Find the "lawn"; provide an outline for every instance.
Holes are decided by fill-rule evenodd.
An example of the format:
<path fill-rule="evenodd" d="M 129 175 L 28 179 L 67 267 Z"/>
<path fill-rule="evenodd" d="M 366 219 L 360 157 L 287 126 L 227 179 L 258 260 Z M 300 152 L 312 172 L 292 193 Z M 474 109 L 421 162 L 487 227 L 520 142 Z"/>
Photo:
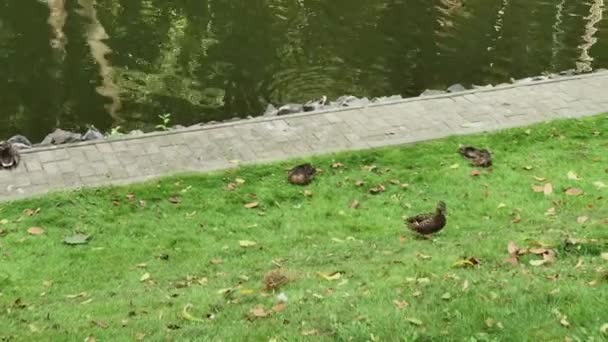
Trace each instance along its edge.
<path fill-rule="evenodd" d="M 608 186 L 608 116 L 602 115 L 587 119 L 559 121 L 491 134 L 455 137 L 413 145 L 322 156 L 306 159 L 322 170 L 312 184 L 304 187 L 287 184 L 285 170 L 303 160 L 243 167 L 213 174 L 180 176 L 137 185 L 52 194 L 41 198 L 0 205 L 0 341 L 164 341 L 318 341 L 598 341 L 608 339 Z M 403 217 L 433 211 L 439 199 L 447 202 L 448 220 L 446 228 L 431 239 L 420 239 L 404 228 Z M 456 152 L 460 143 L 490 148 L 495 159 L 492 169 L 475 169 Z M 75 233 L 91 235 L 87 244 L 69 245 L 63 241 Z M 274 272 L 276 284 L 264 280 L 269 272 Z M 385 187 L 374 195 L 369 189 Z"/>

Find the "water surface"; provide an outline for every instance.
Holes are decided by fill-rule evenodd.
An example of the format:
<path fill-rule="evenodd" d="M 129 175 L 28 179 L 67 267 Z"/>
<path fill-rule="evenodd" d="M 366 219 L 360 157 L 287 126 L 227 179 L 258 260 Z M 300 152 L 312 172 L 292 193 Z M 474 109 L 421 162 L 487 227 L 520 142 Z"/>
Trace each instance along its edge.
<path fill-rule="evenodd" d="M 171 123 L 185 125 L 240 116 L 261 114 L 268 103 L 302 102 L 325 95 L 332 99 L 344 94 L 369 97 L 397 94 L 413 97 L 428 88 L 444 88 L 454 83 L 466 85 L 496 83 L 553 71 L 571 69 L 586 70 L 608 66 L 608 24 L 604 17 L 603 0 L 215 0 L 13 0 L 0 2 L 0 139 L 19 132 L 38 142 L 56 126 L 81 131 L 90 123 L 105 131 L 117 126 L 124 130 L 140 128 L 148 131 L 161 121 L 157 115 L 171 113 Z"/>

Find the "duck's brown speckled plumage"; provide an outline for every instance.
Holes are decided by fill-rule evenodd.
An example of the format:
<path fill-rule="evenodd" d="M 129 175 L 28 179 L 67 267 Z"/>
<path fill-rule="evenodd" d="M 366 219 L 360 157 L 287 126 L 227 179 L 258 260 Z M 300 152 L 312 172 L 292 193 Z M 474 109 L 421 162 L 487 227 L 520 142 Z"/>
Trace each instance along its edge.
<path fill-rule="evenodd" d="M 406 219 L 406 224 L 411 230 L 423 235 L 429 235 L 437 232 L 443 229 L 447 222 L 446 215 L 446 205 L 442 200 L 437 204 L 436 212 L 432 213 L 427 213 L 414 216 Z"/>
<path fill-rule="evenodd" d="M 288 179 L 289 183 L 297 185 L 306 185 L 312 182 L 315 176 L 316 170 L 309 162 L 305 164 L 299 165 L 289 170 L 288 175 Z"/>
<path fill-rule="evenodd" d="M 472 164 L 478 167 L 488 167 L 492 166 L 492 157 L 490 152 L 486 149 L 479 149 L 474 147 L 468 146 L 461 146 L 459 149 L 459 153 L 464 157 L 470 160 Z"/>
<path fill-rule="evenodd" d="M 20 155 L 17 149 L 13 147 L 11 143 L 7 142 L 0 142 L 0 166 L 5 169 L 11 169 L 18 166 L 20 159 Z"/>

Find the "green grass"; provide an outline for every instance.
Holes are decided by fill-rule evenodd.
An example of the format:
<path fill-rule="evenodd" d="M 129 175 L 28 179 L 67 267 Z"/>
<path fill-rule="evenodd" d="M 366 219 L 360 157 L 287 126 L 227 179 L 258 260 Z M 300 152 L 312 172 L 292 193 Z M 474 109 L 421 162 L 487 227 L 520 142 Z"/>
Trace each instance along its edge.
<path fill-rule="evenodd" d="M 608 263 L 601 254 L 608 251 L 608 189 L 597 185 L 608 184 L 608 118 L 604 115 L 582 120 L 561 121 L 485 135 L 455 137 L 416 145 L 315 157 L 311 162 L 324 170 L 309 187 L 286 185 L 285 170 L 300 160 L 269 165 L 249 166 L 216 174 L 176 177 L 139 185 L 54 194 L 42 198 L 6 204 L 1 206 L 0 269 L 0 340 L 81 341 L 91 335 L 99 341 L 127 341 L 143 337 L 150 341 L 254 340 L 259 341 L 337 340 L 342 341 L 562 341 L 567 337 L 579 341 L 605 340 L 600 328 L 608 322 Z M 432 210 L 440 199 L 448 205 L 448 225 L 432 240 L 417 239 L 404 228 L 402 217 Z M 524 248 L 546 243 L 557 250 L 557 261 L 536 268 L 528 262 L 539 257 L 524 254 L 518 267 L 504 262 L 510 240 Z M 472 167 L 455 152 L 459 143 L 489 147 L 494 155 L 494 168 L 471 177 Z M 262 290 L 264 275 L 280 265 L 292 281 L 274 293 Z M 285 310 L 262 318 L 251 317 L 250 311 L 259 304 L 268 310 L 275 305 L 278 291 L 289 297 Z M 61 240 L 77 231 L 93 235 L 88 245 L 68 247 Z M 458 268 L 453 265 L 467 256 L 481 260 L 478 267 Z M 553 194 L 534 193 L 532 184 L 553 183 Z M 563 244 L 567 237 L 598 240 L 570 248 Z M 46 232 L 38 237 L 27 234 L 28 227 L 41 226 Z M 564 191 L 571 186 L 585 191 L 582 196 L 568 196 Z M 340 279 L 326 280 L 317 273 L 340 272 Z M 367 191 L 380 183 L 387 191 L 373 196 Z M 238 177 L 246 181 L 231 192 L 226 187 Z M 256 241 L 254 247 L 240 247 L 240 240 Z M 42 209 L 35 216 L 24 215 L 24 209 Z M 258 200 L 259 208 L 247 209 L 243 205 Z M 182 200 L 178 205 L 167 200 L 176 194 Z M 568 172 L 574 171 L 582 180 L 568 179 Z M 353 199 L 361 202 L 358 209 L 348 208 Z M 404 301 L 410 304 L 400 310 L 394 301 Z M 188 312 L 197 320 L 183 318 L 186 305 Z M 585 223 L 576 222 L 581 215 L 589 217 Z M 333 162 L 343 163 L 343 168 L 331 168 Z M 407 183 L 408 187 L 392 184 L 391 180 Z M 555 215 L 546 215 L 550 208 L 555 208 Z M 140 281 L 145 272 L 151 279 Z M 365 186 L 354 185 L 361 179 Z"/>

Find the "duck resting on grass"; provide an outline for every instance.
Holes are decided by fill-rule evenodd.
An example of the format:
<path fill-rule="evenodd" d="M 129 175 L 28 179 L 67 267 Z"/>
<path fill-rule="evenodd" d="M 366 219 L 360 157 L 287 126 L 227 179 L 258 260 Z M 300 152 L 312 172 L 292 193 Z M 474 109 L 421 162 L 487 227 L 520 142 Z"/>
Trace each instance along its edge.
<path fill-rule="evenodd" d="M 9 142 L 4 141 L 0 143 L 0 164 L 2 168 L 6 169 L 10 169 L 15 167 L 19 165 L 20 159 L 20 155 L 17 149 Z"/>
<path fill-rule="evenodd" d="M 290 170 L 289 169 L 288 175 L 288 179 L 289 183 L 296 185 L 306 185 L 312 182 L 315 176 L 316 170 L 310 163 L 300 165 L 296 166 Z"/>
<path fill-rule="evenodd" d="M 409 229 L 423 236 L 427 236 L 436 233 L 443 229 L 447 222 L 446 215 L 447 211 L 445 202 L 441 201 L 438 204 L 434 213 L 430 213 L 420 214 L 406 219 L 406 223 Z"/>
<path fill-rule="evenodd" d="M 470 160 L 473 165 L 479 167 L 488 167 L 492 166 L 492 157 L 490 152 L 486 149 L 479 149 L 474 147 L 468 146 L 462 146 L 462 144 L 459 148 L 459 153 L 464 157 Z"/>

